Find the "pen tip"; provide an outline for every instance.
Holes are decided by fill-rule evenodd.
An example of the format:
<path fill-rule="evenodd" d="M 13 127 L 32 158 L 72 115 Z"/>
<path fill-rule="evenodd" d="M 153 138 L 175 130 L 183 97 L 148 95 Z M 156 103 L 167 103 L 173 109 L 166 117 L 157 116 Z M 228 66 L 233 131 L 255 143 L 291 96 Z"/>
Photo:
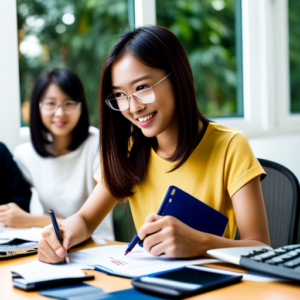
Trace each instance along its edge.
<path fill-rule="evenodd" d="M 65 260 L 69 265 L 70 261 L 68 257 L 67 255 L 65 258 Z"/>
<path fill-rule="evenodd" d="M 125 251 L 125 255 L 124 253 L 125 257 L 130 251 Z"/>

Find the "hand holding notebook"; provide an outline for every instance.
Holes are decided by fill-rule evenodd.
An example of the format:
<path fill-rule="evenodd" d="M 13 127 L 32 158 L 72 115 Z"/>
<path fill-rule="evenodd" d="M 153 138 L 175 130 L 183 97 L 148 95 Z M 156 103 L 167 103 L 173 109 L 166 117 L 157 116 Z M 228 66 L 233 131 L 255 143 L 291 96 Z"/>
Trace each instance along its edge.
<path fill-rule="evenodd" d="M 161 216 L 172 216 L 174 217 L 183 223 L 196 230 L 220 236 L 222 236 L 224 232 L 228 222 L 228 218 L 226 216 L 182 190 L 174 186 L 170 186 L 168 189 L 160 208 L 157 214 Z M 125 254 L 129 253 L 140 240 L 138 235 L 136 234 L 126 250 Z"/>

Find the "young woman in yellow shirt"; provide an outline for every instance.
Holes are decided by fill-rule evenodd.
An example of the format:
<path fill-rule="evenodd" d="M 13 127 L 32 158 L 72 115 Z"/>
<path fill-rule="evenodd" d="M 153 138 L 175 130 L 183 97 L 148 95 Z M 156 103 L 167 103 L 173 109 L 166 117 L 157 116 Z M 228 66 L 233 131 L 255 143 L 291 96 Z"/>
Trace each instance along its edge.
<path fill-rule="evenodd" d="M 202 115 L 197 106 L 192 72 L 186 55 L 180 43 L 173 33 L 165 28 L 157 26 L 145 26 L 123 34 L 109 52 L 103 67 L 100 85 L 100 139 L 101 171 L 95 174 L 98 184 L 84 205 L 77 213 L 63 221 L 60 229 L 63 240 L 63 248 L 58 241 L 51 224 L 45 228 L 39 246 L 38 260 L 50 263 L 62 262 L 68 248 L 87 239 L 98 225 L 119 201 L 129 199 L 138 235 L 144 242 L 144 248 L 154 255 L 165 254 L 170 257 L 192 257 L 206 254 L 207 249 L 270 244 L 267 221 L 260 184 L 260 180 L 265 173 L 252 152 L 246 138 L 241 131 L 210 122 Z M 229 222 L 223 237 L 216 236 L 195 230 L 171 216 L 160 216 L 156 214 L 166 191 L 169 185 L 175 185 L 228 216 Z M 233 240 L 238 226 L 241 240 Z"/>

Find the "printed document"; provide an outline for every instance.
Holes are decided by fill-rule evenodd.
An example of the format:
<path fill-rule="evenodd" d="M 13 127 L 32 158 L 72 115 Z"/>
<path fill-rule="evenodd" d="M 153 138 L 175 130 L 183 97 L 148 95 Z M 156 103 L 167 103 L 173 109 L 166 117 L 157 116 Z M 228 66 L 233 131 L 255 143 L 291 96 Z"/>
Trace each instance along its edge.
<path fill-rule="evenodd" d="M 218 261 L 215 259 L 208 259 L 204 258 L 192 259 L 179 259 L 169 258 L 164 255 L 158 257 L 154 256 L 147 252 L 141 247 L 137 246 L 126 256 L 124 255 L 127 245 L 114 245 L 110 246 L 105 246 L 87 249 L 68 254 L 70 261 L 83 264 L 86 264 L 106 273 L 132 278 L 178 268 L 189 265 L 210 263 Z"/>

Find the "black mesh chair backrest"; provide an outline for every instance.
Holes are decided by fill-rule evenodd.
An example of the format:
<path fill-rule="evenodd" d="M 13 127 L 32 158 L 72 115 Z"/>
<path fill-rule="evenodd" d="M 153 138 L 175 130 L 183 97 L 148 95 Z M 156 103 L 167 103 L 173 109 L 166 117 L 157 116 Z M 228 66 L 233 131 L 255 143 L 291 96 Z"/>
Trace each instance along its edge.
<path fill-rule="evenodd" d="M 268 221 L 271 242 L 272 248 L 277 248 L 285 245 L 297 243 L 297 236 L 299 217 L 299 181 L 291 171 L 285 167 L 277 163 L 263 159 L 258 159 L 268 176 L 261 182 L 261 184 Z"/>

